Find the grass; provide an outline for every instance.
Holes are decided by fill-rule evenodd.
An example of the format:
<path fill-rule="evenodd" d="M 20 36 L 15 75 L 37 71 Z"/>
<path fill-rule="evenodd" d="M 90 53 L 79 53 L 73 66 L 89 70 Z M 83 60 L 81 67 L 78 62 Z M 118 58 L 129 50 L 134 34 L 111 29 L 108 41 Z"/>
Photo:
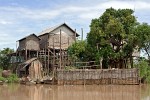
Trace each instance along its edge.
<path fill-rule="evenodd" d="M 12 74 L 8 77 L 6 78 L 2 77 L 2 69 L 0 69 L 0 81 L 11 83 L 18 82 L 19 80 L 19 79 L 16 74 Z"/>

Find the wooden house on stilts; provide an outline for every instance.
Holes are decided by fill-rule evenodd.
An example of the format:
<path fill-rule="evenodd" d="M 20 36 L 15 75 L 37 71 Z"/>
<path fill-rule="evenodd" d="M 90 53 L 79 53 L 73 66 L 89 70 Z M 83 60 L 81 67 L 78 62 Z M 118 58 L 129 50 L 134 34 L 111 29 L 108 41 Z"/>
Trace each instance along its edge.
<path fill-rule="evenodd" d="M 41 32 L 38 37 L 40 38 L 40 48 L 41 52 L 39 53 L 39 57 L 41 54 L 46 55 L 47 55 L 47 59 L 46 61 L 48 62 L 45 62 L 45 66 L 50 66 L 48 67 L 52 66 L 54 67 L 54 66 L 58 68 L 61 68 L 67 65 L 67 63 L 69 62 L 65 61 L 69 59 L 67 55 L 67 49 L 75 40 L 76 42 L 76 37 L 80 36 L 71 28 L 65 23 L 58 25 L 54 27 L 49 28 Z M 43 53 L 44 51 L 45 53 L 45 54 Z"/>
<path fill-rule="evenodd" d="M 17 41 L 19 41 L 19 46 L 17 50 L 17 55 L 23 57 L 24 60 L 26 60 L 30 59 L 34 57 L 37 57 L 38 55 L 38 51 L 40 51 L 40 45 L 39 47 L 40 38 L 34 34 L 30 34 L 30 35 L 23 38 Z"/>
<path fill-rule="evenodd" d="M 39 65 L 32 65 L 35 61 L 39 61 L 42 65 L 41 65 L 43 69 L 42 75 L 50 76 L 51 72 L 52 72 L 57 68 L 61 69 L 63 68 L 71 62 L 71 60 L 69 63 L 69 58 L 67 53 L 67 49 L 75 40 L 76 42 L 76 37 L 80 36 L 76 33 L 76 31 L 71 28 L 65 23 L 58 25 L 47 29 L 38 34 L 40 35 L 38 36 L 34 34 L 31 34 L 19 40 L 18 39 L 19 45 L 17 49 L 16 56 L 21 57 L 22 57 L 24 62 L 19 65 L 17 69 L 17 71 L 20 75 L 20 72 L 27 73 L 24 75 L 31 75 L 30 69 L 30 65 L 32 69 L 33 68 L 36 67 L 38 70 L 39 66 Z M 36 70 L 35 68 L 34 71 Z"/>

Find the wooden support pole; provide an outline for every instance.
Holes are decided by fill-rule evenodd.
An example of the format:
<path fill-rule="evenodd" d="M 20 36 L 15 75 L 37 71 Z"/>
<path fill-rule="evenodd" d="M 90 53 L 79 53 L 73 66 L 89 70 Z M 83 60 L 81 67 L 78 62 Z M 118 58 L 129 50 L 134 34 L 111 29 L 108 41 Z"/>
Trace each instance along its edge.
<path fill-rule="evenodd" d="M 69 65 L 69 56 L 67 51 L 67 65 Z M 69 43 L 69 36 L 68 39 L 68 48 L 70 44 Z"/>
<path fill-rule="evenodd" d="M 25 60 L 27 60 L 27 41 L 25 39 Z"/>
<path fill-rule="evenodd" d="M 48 47 L 48 74 L 50 72 L 49 69 L 50 65 L 49 67 L 50 63 L 49 60 L 50 62 L 50 58 L 49 55 L 50 57 L 49 51 L 50 51 Z"/>
<path fill-rule="evenodd" d="M 37 59 L 39 56 L 39 51 L 37 51 Z"/>
<path fill-rule="evenodd" d="M 28 53 L 29 51 L 29 60 L 31 58 L 30 51 L 29 49 Z"/>
<path fill-rule="evenodd" d="M 27 49 L 25 47 L 25 60 L 27 60 Z"/>
<path fill-rule="evenodd" d="M 54 69 L 55 61 L 55 54 L 54 41 L 54 36 L 53 39 L 53 67 Z"/>
<path fill-rule="evenodd" d="M 17 40 L 16 43 L 16 57 L 15 62 L 18 62 L 18 58 L 17 53 L 18 55 L 17 44 Z M 15 71 L 16 75 L 18 74 L 16 69 L 16 73 Z M 17 64 L 15 66 L 17 69 Z"/>
<path fill-rule="evenodd" d="M 44 58 L 46 71 L 46 75 L 47 75 L 47 71 L 46 60 L 46 47 L 44 50 Z"/>
<path fill-rule="evenodd" d="M 80 36 L 82 36 L 81 39 L 82 41 L 83 39 L 83 28 L 81 28 L 82 35 Z"/>
<path fill-rule="evenodd" d="M 62 59 L 61 58 L 62 55 L 61 48 L 62 50 L 61 45 L 61 28 L 60 31 L 60 54 L 59 52 L 60 56 L 60 62 L 59 60 L 60 66 L 60 70 L 62 66 L 61 65 L 62 60 L 61 62 Z"/>
<path fill-rule="evenodd" d="M 62 68 L 63 70 L 64 64 L 64 55 L 63 57 L 64 53 L 64 50 L 62 50 L 61 53 L 61 58 L 62 66 L 61 64 Z"/>
<path fill-rule="evenodd" d="M 75 34 L 74 39 L 76 43 L 76 28 L 75 30 Z"/>

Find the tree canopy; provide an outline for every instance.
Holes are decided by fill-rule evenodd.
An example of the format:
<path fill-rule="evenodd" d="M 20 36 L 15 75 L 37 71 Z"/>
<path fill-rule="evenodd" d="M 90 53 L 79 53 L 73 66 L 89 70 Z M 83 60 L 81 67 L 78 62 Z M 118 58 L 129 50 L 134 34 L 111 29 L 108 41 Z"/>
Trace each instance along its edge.
<path fill-rule="evenodd" d="M 90 31 L 87 36 L 87 41 L 89 45 L 93 48 L 97 49 L 96 53 L 100 60 L 100 58 L 102 58 L 104 62 L 103 65 L 106 67 L 110 67 L 111 64 L 111 67 L 124 67 L 126 66 L 124 62 L 126 60 L 131 57 L 135 46 L 136 46 L 135 41 L 134 32 L 133 34 L 133 29 L 137 24 L 137 22 L 135 17 L 133 14 L 133 10 L 129 9 L 118 9 L 118 10 L 111 8 L 107 9 L 106 10 L 99 18 L 97 18 L 92 20 L 90 27 Z M 96 58 L 96 55 L 95 56 Z"/>

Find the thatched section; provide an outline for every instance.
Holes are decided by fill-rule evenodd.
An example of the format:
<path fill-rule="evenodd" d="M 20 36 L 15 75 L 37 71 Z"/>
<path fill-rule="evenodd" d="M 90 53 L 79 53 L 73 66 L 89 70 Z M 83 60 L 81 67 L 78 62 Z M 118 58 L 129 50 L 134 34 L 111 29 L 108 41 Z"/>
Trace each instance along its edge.
<path fill-rule="evenodd" d="M 26 61 L 25 62 L 20 64 L 17 69 L 17 72 L 20 77 L 24 77 L 22 76 L 28 77 L 26 76 L 30 77 L 30 79 L 35 81 L 40 80 L 43 78 L 42 73 L 43 67 L 41 62 L 36 58 L 31 58 L 33 59 L 30 59 Z"/>
<path fill-rule="evenodd" d="M 40 50 L 39 45 L 40 38 L 38 37 L 34 34 L 30 34 L 30 35 L 23 38 L 19 40 L 18 39 L 19 43 L 18 51 L 25 50 L 36 50 L 34 51 Z"/>

